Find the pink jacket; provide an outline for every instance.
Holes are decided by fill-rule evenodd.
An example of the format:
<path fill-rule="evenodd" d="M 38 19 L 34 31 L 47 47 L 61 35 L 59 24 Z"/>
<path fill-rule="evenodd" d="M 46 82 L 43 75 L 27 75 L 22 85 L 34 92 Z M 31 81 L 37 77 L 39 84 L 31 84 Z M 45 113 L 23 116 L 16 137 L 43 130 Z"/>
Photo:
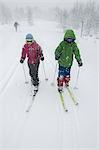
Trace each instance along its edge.
<path fill-rule="evenodd" d="M 43 55 L 41 47 L 35 42 L 37 41 L 34 41 L 30 46 L 27 42 L 22 49 L 22 51 L 21 58 L 25 59 L 27 55 L 28 59 L 28 63 L 30 64 L 34 64 L 41 61 L 40 60 L 40 59 Z"/>

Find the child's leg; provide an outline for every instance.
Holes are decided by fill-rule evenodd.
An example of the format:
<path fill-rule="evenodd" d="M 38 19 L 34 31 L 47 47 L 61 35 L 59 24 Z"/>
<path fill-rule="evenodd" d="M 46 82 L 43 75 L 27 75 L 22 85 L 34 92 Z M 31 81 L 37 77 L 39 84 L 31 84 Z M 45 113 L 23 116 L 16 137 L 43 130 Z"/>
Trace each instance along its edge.
<path fill-rule="evenodd" d="M 70 72 L 71 68 L 66 68 L 65 70 L 65 74 L 64 79 L 66 86 L 69 86 L 70 76 Z"/>
<path fill-rule="evenodd" d="M 31 77 L 32 83 L 34 86 L 38 86 L 39 82 L 37 81 L 39 81 L 38 76 L 38 70 L 39 64 L 28 64 L 29 68 L 29 73 Z"/>
<path fill-rule="evenodd" d="M 60 75 L 59 77 L 58 75 L 57 82 L 58 87 L 59 86 L 63 86 L 64 78 L 64 76 Z"/>
<path fill-rule="evenodd" d="M 57 81 L 58 90 L 61 91 L 62 91 L 63 87 L 64 79 L 64 67 L 59 66 L 59 69 Z"/>
<path fill-rule="evenodd" d="M 36 79 L 39 85 L 39 80 L 38 73 L 39 67 L 39 63 L 37 63 L 36 66 Z"/>

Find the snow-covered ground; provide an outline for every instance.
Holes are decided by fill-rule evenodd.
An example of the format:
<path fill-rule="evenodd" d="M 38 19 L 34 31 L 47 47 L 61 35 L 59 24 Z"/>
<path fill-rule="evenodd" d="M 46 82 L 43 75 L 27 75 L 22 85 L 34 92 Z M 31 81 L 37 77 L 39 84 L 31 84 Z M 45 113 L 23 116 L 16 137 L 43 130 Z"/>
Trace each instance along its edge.
<path fill-rule="evenodd" d="M 64 93 L 65 103 L 69 111 L 67 113 L 63 110 L 59 96 L 57 90 L 56 84 L 57 72 L 55 78 L 55 86 L 51 86 L 53 79 L 55 71 L 56 62 L 54 58 L 54 53 L 55 49 L 58 45 L 62 39 L 64 35 L 61 29 L 57 28 L 58 26 L 56 22 L 40 21 L 34 21 L 34 26 L 31 27 L 21 22 L 17 34 L 14 30 L 13 25 L 9 25 L 0 26 L 0 150 L 49 150 L 80 150 L 78 149 L 94 150 L 98 149 L 98 48 L 99 40 L 94 37 L 85 37 L 81 38 L 79 32 L 77 34 L 77 44 L 80 49 L 83 62 L 83 66 L 80 70 L 79 78 L 77 86 L 78 88 L 77 90 L 73 89 L 74 88 L 78 70 L 78 66 L 75 60 L 71 71 L 71 80 L 70 84 L 72 88 L 73 92 L 79 103 L 79 106 L 75 106 L 72 101 L 65 88 Z M 25 84 L 25 79 L 24 75 L 23 66 L 19 62 L 21 54 L 21 49 L 25 41 L 25 37 L 27 33 L 32 33 L 35 39 L 41 46 L 43 50 L 45 58 L 44 65 L 47 76 L 49 80 L 45 81 L 43 66 L 42 61 L 39 68 L 40 86 L 39 91 L 33 104 L 30 112 L 28 113 L 25 112 L 29 105 L 32 99 L 31 94 L 31 89 L 30 78 L 28 72 L 27 61 L 25 61 L 24 66 L 27 80 L 29 81 L 29 84 Z"/>

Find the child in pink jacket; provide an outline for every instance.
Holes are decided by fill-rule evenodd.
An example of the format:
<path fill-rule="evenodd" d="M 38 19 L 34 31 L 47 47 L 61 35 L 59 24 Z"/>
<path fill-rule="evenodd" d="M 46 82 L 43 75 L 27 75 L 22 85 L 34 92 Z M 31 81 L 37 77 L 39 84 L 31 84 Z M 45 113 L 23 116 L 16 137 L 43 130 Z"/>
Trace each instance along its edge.
<path fill-rule="evenodd" d="M 38 43 L 34 40 L 32 34 L 27 34 L 26 37 L 26 44 L 23 46 L 22 51 L 20 62 L 20 63 L 24 63 L 24 61 L 27 55 L 28 61 L 29 73 L 31 77 L 32 84 L 34 85 L 36 91 L 37 90 L 38 90 L 39 81 L 38 72 L 40 61 L 40 60 L 44 61 L 44 58 L 42 50 Z"/>

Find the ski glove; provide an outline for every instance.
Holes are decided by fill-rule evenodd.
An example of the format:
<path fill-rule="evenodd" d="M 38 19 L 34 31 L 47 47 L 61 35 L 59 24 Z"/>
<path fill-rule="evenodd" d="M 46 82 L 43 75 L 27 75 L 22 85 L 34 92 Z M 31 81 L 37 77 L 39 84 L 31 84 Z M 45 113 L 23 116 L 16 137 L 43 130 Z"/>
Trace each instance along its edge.
<path fill-rule="evenodd" d="M 21 58 L 20 61 L 20 63 L 24 63 L 24 58 Z"/>
<path fill-rule="evenodd" d="M 41 61 L 44 61 L 44 56 L 42 56 L 41 59 Z"/>
<path fill-rule="evenodd" d="M 81 58 L 78 62 L 78 66 L 81 67 L 83 64 Z"/>

